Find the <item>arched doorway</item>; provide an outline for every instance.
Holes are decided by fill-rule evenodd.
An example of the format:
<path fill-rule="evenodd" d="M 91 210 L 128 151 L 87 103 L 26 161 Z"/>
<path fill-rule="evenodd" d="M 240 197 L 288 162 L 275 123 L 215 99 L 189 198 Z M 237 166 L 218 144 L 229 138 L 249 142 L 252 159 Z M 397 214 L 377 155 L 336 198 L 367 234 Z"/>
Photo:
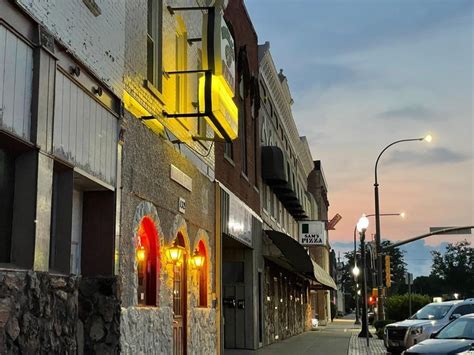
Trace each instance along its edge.
<path fill-rule="evenodd" d="M 187 352 L 187 286 L 187 274 L 188 256 L 186 253 L 186 247 L 184 238 L 181 232 L 179 232 L 175 240 L 175 246 L 182 247 L 183 249 L 182 258 L 173 265 L 173 355 L 185 355 Z"/>
<path fill-rule="evenodd" d="M 136 252 L 138 279 L 138 286 L 137 290 L 138 302 L 139 306 L 157 306 L 157 297 L 159 285 L 158 284 L 160 267 L 159 256 L 160 254 L 157 231 L 154 223 L 151 218 L 146 216 L 140 221 L 137 232 L 137 247 Z"/>

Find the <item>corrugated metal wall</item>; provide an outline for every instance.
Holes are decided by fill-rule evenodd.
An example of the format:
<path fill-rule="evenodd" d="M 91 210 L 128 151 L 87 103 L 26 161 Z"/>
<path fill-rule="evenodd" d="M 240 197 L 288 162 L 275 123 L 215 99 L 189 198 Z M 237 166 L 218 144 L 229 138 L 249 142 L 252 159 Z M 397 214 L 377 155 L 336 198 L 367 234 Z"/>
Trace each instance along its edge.
<path fill-rule="evenodd" d="M 54 153 L 109 184 L 114 185 L 116 178 L 116 162 L 118 131 L 118 119 L 106 109 L 61 72 L 57 70 L 56 79 L 53 144 Z"/>
<path fill-rule="evenodd" d="M 32 87 L 33 69 L 33 50 L 29 46 L 13 33 L 0 24 L 0 126 L 26 139 L 30 140 L 31 112 Z"/>

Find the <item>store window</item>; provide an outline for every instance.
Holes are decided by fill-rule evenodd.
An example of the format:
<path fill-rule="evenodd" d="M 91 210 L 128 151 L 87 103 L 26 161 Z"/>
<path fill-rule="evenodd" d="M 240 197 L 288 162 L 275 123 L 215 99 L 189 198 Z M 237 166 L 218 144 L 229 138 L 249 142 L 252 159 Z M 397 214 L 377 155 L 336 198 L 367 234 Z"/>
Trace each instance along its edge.
<path fill-rule="evenodd" d="M 141 221 L 137 233 L 137 247 L 136 252 L 138 279 L 138 304 L 142 306 L 157 306 L 157 294 L 159 294 L 160 254 L 157 231 L 154 223 L 152 219 L 148 217 L 144 217 Z"/>

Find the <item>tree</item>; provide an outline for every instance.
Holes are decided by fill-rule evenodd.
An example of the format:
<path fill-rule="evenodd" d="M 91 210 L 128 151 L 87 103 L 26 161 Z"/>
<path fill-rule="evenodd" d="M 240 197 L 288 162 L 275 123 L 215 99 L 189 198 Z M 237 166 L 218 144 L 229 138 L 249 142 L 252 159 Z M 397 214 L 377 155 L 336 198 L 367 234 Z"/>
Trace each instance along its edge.
<path fill-rule="evenodd" d="M 434 275 L 428 276 L 420 276 L 414 279 L 412 290 L 415 293 L 425 294 L 434 297 L 439 297 L 443 295 L 444 291 L 444 281 L 438 277 Z"/>
<path fill-rule="evenodd" d="M 444 291 L 449 294 L 458 293 L 465 298 L 474 296 L 474 252 L 470 241 L 464 240 L 454 243 L 448 243 L 444 255 L 437 251 L 432 251 L 433 261 L 432 269 L 430 277 L 438 278 L 443 281 Z"/>

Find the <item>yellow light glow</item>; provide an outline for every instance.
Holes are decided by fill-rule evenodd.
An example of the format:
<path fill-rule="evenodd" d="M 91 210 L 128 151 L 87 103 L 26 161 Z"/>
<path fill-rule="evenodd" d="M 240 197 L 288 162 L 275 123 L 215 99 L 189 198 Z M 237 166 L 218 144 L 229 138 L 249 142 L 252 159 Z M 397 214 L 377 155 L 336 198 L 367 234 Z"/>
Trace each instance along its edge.
<path fill-rule="evenodd" d="M 145 117 L 149 117 L 153 115 L 142 105 L 134 98 L 128 92 L 124 91 L 123 94 L 123 98 L 124 108 L 138 118 Z M 158 134 L 164 134 L 164 126 L 156 119 L 152 119 L 144 121 L 147 126 L 153 131 Z"/>
<path fill-rule="evenodd" d="M 233 99 L 233 92 L 229 87 L 223 76 L 212 75 L 211 82 L 211 97 L 212 105 L 211 110 L 214 116 L 225 132 L 232 140 L 238 138 L 238 109 Z M 199 80 L 199 98 L 202 113 L 206 109 L 205 104 L 205 87 L 206 77 L 202 76 Z M 206 121 L 220 138 L 224 137 L 223 135 L 210 118 L 206 116 Z"/>
<path fill-rule="evenodd" d="M 195 267 L 200 268 L 204 265 L 205 259 L 206 258 L 202 255 L 198 254 L 198 252 L 195 252 L 192 258 L 192 261 Z"/>
<path fill-rule="evenodd" d="M 427 136 L 425 136 L 424 140 L 429 143 L 430 142 L 432 141 L 432 137 L 429 133 Z"/>
<path fill-rule="evenodd" d="M 146 257 L 146 253 L 144 248 L 142 245 L 141 247 L 137 249 L 137 257 L 138 261 L 144 261 Z"/>
<path fill-rule="evenodd" d="M 179 246 L 177 246 L 173 244 L 173 246 L 167 249 L 167 253 L 168 257 L 171 261 L 175 263 L 179 261 L 181 258 L 183 250 L 183 248 Z"/>
<path fill-rule="evenodd" d="M 406 213 L 405 212 L 401 212 L 400 215 L 401 218 L 405 218 L 406 217 Z"/>

